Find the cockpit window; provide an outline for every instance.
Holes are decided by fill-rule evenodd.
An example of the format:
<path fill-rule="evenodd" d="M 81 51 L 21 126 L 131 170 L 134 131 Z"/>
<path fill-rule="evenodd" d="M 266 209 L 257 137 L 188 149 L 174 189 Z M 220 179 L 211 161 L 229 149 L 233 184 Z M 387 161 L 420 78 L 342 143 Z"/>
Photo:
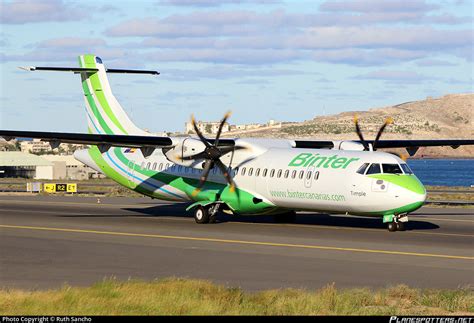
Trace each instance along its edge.
<path fill-rule="evenodd" d="M 363 175 L 365 172 L 369 164 L 370 163 L 365 163 L 357 170 L 357 174 L 358 173 Z"/>
<path fill-rule="evenodd" d="M 96 63 L 102 64 L 102 61 L 100 57 L 96 57 Z"/>
<path fill-rule="evenodd" d="M 401 164 L 401 166 L 405 174 L 413 174 L 412 170 L 411 170 L 407 164 Z"/>
<path fill-rule="evenodd" d="M 371 164 L 366 174 L 377 174 L 381 173 L 381 171 L 380 164 Z"/>
<path fill-rule="evenodd" d="M 402 171 L 399 165 L 397 164 L 382 164 L 383 173 L 394 174 L 402 174 Z"/>

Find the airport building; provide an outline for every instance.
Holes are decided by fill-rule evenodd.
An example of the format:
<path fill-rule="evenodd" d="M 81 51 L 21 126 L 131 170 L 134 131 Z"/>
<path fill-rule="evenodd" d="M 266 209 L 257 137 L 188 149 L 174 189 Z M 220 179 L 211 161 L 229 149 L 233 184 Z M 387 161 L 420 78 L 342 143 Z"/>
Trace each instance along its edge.
<path fill-rule="evenodd" d="M 39 179 L 59 179 L 83 180 L 91 178 L 98 178 L 103 177 L 103 175 L 76 160 L 72 155 L 58 156 L 60 155 L 44 155 L 40 156 L 16 151 L 0 151 L 0 177 L 24 178 Z"/>
<path fill-rule="evenodd" d="M 216 134 L 218 131 L 220 124 L 220 122 L 209 122 L 197 121 L 196 124 L 197 128 L 203 133 L 210 134 Z M 192 122 L 185 122 L 185 133 L 187 134 L 194 133 L 194 128 Z M 222 132 L 226 132 L 230 131 L 230 125 L 227 123 L 225 123 L 222 129 Z"/>
<path fill-rule="evenodd" d="M 27 153 L 39 154 L 42 153 L 47 153 L 52 154 L 53 150 L 49 142 L 38 139 L 34 139 L 32 140 L 27 140 L 21 141 L 20 146 L 22 152 Z M 84 149 L 88 147 L 86 145 L 82 145 L 62 143 L 59 146 L 57 151 L 62 154 L 72 154 L 75 150 L 80 149 Z"/>
<path fill-rule="evenodd" d="M 53 163 L 39 156 L 15 151 L 2 151 L 0 154 L 0 177 L 26 178 L 41 179 L 53 179 Z"/>

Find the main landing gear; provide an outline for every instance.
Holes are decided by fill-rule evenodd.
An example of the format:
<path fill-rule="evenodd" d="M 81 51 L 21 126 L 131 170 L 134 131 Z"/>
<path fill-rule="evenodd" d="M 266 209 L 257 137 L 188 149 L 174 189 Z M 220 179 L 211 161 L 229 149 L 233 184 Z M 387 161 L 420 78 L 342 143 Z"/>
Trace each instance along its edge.
<path fill-rule="evenodd" d="M 387 220 L 387 216 L 384 216 L 384 220 L 387 224 L 387 228 L 389 232 L 401 231 L 405 231 L 405 223 L 408 222 L 408 216 L 406 215 L 391 215 L 389 220 L 388 218 Z"/>
<path fill-rule="evenodd" d="M 200 205 L 195 208 L 194 214 L 195 222 L 199 224 L 215 223 L 216 221 L 216 216 L 219 209 L 220 205 L 219 203 L 215 204 L 209 205 L 204 206 Z"/>

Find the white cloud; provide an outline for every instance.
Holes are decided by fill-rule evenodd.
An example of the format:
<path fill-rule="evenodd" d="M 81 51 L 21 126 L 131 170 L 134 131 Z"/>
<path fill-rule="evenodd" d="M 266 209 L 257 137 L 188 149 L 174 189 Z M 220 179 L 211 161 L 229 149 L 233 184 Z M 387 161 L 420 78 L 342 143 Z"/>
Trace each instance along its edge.
<path fill-rule="evenodd" d="M 39 1 L 31 0 L 20 0 L 22 1 L 3 2 L 0 4 L 1 20 L 1 24 L 19 24 L 43 22 L 64 21 L 71 21 L 80 20 L 88 16 L 89 12 L 84 6 L 78 7 L 64 2 L 60 0 L 43 0 Z"/>
<path fill-rule="evenodd" d="M 407 1 L 395 0 L 347 0 L 343 1 L 328 1 L 320 5 L 320 9 L 323 11 L 352 12 L 411 12 L 422 11 L 424 12 L 437 9 L 438 5 L 429 4 L 422 0 L 411 0 Z"/>

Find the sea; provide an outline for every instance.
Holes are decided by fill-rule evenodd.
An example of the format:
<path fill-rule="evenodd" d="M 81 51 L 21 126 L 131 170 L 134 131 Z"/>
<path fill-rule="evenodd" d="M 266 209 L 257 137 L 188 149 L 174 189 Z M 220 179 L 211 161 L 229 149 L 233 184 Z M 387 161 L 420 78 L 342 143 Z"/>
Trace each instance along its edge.
<path fill-rule="evenodd" d="M 410 159 L 406 161 L 415 174 L 421 181 L 425 185 L 450 186 L 459 186 L 474 187 L 474 159 Z"/>

